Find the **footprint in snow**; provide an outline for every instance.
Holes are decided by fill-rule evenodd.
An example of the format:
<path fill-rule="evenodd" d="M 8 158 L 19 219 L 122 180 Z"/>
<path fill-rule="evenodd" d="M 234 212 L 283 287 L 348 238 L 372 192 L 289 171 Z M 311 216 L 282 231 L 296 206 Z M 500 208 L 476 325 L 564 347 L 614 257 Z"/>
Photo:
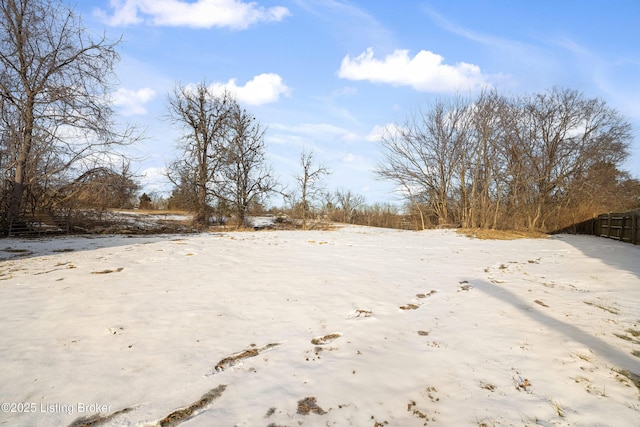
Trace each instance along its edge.
<path fill-rule="evenodd" d="M 402 310 L 415 310 L 419 308 L 421 304 L 409 303 L 408 304 L 398 307 Z M 432 290 L 426 293 L 419 293 L 415 296 L 419 299 L 425 299 L 430 297 L 437 292 L 436 290 Z"/>
<path fill-rule="evenodd" d="M 372 310 L 364 309 L 358 309 L 348 315 L 347 318 L 351 319 L 358 318 L 366 318 L 373 317 L 373 313 L 374 314 Z"/>
<path fill-rule="evenodd" d="M 427 293 L 422 293 L 416 294 L 416 296 L 417 298 L 422 299 L 427 298 L 431 296 L 437 292 L 436 290 L 432 290 Z"/>
<path fill-rule="evenodd" d="M 328 344 L 334 341 L 342 336 L 342 334 L 340 333 L 333 333 L 323 336 L 316 337 L 311 340 L 311 343 L 315 345 L 323 345 Z"/>
<path fill-rule="evenodd" d="M 465 280 L 458 283 L 462 286 L 459 286 L 458 291 L 458 292 L 463 291 L 468 291 L 474 288 L 475 287 L 471 285 Z"/>
<path fill-rule="evenodd" d="M 238 353 L 236 353 L 224 358 L 217 363 L 214 368 L 209 375 L 222 372 L 227 369 L 238 364 L 244 360 L 248 358 L 255 357 L 262 353 L 280 345 L 280 343 L 271 343 L 261 347 L 257 347 L 253 345 L 248 349 Z"/>

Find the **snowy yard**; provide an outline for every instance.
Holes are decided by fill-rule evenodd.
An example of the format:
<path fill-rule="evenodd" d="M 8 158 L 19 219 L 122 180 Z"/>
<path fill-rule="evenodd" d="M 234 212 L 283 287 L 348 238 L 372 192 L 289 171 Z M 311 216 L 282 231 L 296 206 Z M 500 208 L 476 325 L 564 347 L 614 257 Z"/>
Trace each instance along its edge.
<path fill-rule="evenodd" d="M 557 236 L 547 239 L 492 241 L 467 238 L 449 230 L 414 232 L 347 226 L 331 231 L 230 232 L 175 236 L 64 238 L 34 240 L 0 239 L 0 426 L 161 426 L 169 425 L 194 426 L 552 426 L 640 426 L 640 247 L 588 236 Z"/>

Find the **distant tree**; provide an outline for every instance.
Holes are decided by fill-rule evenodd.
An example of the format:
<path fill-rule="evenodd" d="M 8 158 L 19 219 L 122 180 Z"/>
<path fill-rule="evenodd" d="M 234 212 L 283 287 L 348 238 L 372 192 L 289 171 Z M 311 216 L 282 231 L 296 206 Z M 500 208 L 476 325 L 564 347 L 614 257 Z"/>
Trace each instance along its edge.
<path fill-rule="evenodd" d="M 314 164 L 313 156 L 313 152 L 307 153 L 303 150 L 300 156 L 300 161 L 301 173 L 295 176 L 297 184 L 297 190 L 300 198 L 299 205 L 303 229 L 307 229 L 307 222 L 311 208 L 311 203 L 317 199 L 322 193 L 322 179 L 331 173 L 328 167 L 321 164 L 318 165 Z"/>
<path fill-rule="evenodd" d="M 402 228 L 402 216 L 401 216 L 397 206 L 387 203 L 383 204 L 377 203 L 371 206 L 365 205 L 360 209 L 362 221 L 358 223 L 365 225 L 377 227 L 392 228 Z"/>
<path fill-rule="evenodd" d="M 145 210 L 149 210 L 153 208 L 152 201 L 151 197 L 145 193 L 144 193 L 140 196 L 139 203 L 139 208 Z"/>
<path fill-rule="evenodd" d="M 194 212 L 196 212 L 198 207 L 198 189 L 197 182 L 192 172 L 185 169 L 179 170 L 178 171 L 177 166 L 174 162 L 173 166 L 174 168 L 173 172 L 180 175 L 176 178 L 169 174 L 174 184 L 174 187 L 167 201 L 167 208 L 171 210 L 184 210 Z"/>
<path fill-rule="evenodd" d="M 225 142 L 231 128 L 233 110 L 237 107 L 237 103 L 227 91 L 219 95 L 212 93 L 204 82 L 193 86 L 176 85 L 172 94 L 168 98 L 168 107 L 169 117 L 173 123 L 180 125 L 184 131 L 179 148 L 181 152 L 179 159 L 172 164 L 170 168 L 174 183 L 181 180 L 181 185 L 193 187 L 181 189 L 195 192 L 195 199 L 196 223 L 207 224 L 209 220 L 209 205 L 213 199 L 214 193 L 212 186 L 221 173 L 223 164 L 226 160 L 224 156 L 224 151 Z"/>
<path fill-rule="evenodd" d="M 59 185 L 95 167 L 95 162 L 99 160 L 101 169 L 112 164 L 114 146 L 135 141 L 135 128 L 117 129 L 112 119 L 112 109 L 108 96 L 111 88 L 114 65 L 119 58 L 116 49 L 119 41 L 111 42 L 102 36 L 95 39 L 85 30 L 79 17 L 70 9 L 57 0 L 1 0 L 0 5 L 0 158 L 2 190 L 7 199 L 2 208 L 1 223 L 9 224 L 25 210 L 27 200 L 31 200 L 34 210 L 45 202 L 40 197 L 51 193 L 44 190 L 54 185 Z"/>
<path fill-rule="evenodd" d="M 255 117 L 236 104 L 231 110 L 229 121 L 229 127 L 223 144 L 220 148 L 222 160 L 218 173 L 214 175 L 215 182 L 212 188 L 214 195 L 231 206 L 239 225 L 244 225 L 247 213 L 251 206 L 260 205 L 262 201 L 272 193 L 277 192 L 280 185 L 271 167 L 266 162 L 266 149 L 264 140 L 265 130 L 255 119 Z"/>
<path fill-rule="evenodd" d="M 336 192 L 327 191 L 323 192 L 321 198 L 323 214 L 325 214 L 333 221 L 340 221 L 341 219 L 338 202 L 336 195 Z"/>
<path fill-rule="evenodd" d="M 352 223 L 359 208 L 364 205 L 365 200 L 364 196 L 356 194 L 349 190 L 339 189 L 334 193 L 338 202 L 338 205 L 342 215 L 341 221 L 345 223 Z"/>

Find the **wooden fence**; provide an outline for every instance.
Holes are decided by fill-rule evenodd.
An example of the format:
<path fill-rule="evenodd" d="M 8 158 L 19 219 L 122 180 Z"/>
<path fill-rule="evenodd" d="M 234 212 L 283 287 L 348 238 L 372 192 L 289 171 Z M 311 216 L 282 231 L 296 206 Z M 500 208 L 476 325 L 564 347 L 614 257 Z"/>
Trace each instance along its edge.
<path fill-rule="evenodd" d="M 584 234 L 592 235 L 614 239 L 629 243 L 640 244 L 640 210 L 623 213 L 612 213 L 602 214 L 595 218 L 555 231 L 554 233 L 561 233 Z"/>

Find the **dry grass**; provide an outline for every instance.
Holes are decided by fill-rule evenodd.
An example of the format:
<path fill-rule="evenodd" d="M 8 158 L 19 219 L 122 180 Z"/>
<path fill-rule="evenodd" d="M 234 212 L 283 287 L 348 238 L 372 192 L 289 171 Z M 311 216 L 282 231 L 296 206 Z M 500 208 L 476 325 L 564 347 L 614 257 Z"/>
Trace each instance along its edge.
<path fill-rule="evenodd" d="M 306 230 L 323 231 L 333 231 L 338 229 L 342 226 L 340 225 L 332 222 L 320 221 L 314 221 L 309 223 L 308 222 Z M 297 228 L 302 230 L 302 227 Z"/>
<path fill-rule="evenodd" d="M 618 309 L 614 307 L 607 306 L 599 302 L 583 301 L 585 304 L 599 308 L 612 314 L 619 315 L 620 313 Z"/>
<path fill-rule="evenodd" d="M 623 376 L 627 378 L 631 383 L 637 387 L 639 392 L 640 392 L 640 375 L 638 375 L 634 373 L 627 370 L 623 370 L 613 369 L 614 371 Z"/>
<path fill-rule="evenodd" d="M 477 228 L 458 228 L 456 232 L 471 238 L 476 238 L 484 240 L 512 240 L 525 238 L 532 239 L 548 238 L 547 234 L 538 231 L 520 230 L 497 230 Z"/>

